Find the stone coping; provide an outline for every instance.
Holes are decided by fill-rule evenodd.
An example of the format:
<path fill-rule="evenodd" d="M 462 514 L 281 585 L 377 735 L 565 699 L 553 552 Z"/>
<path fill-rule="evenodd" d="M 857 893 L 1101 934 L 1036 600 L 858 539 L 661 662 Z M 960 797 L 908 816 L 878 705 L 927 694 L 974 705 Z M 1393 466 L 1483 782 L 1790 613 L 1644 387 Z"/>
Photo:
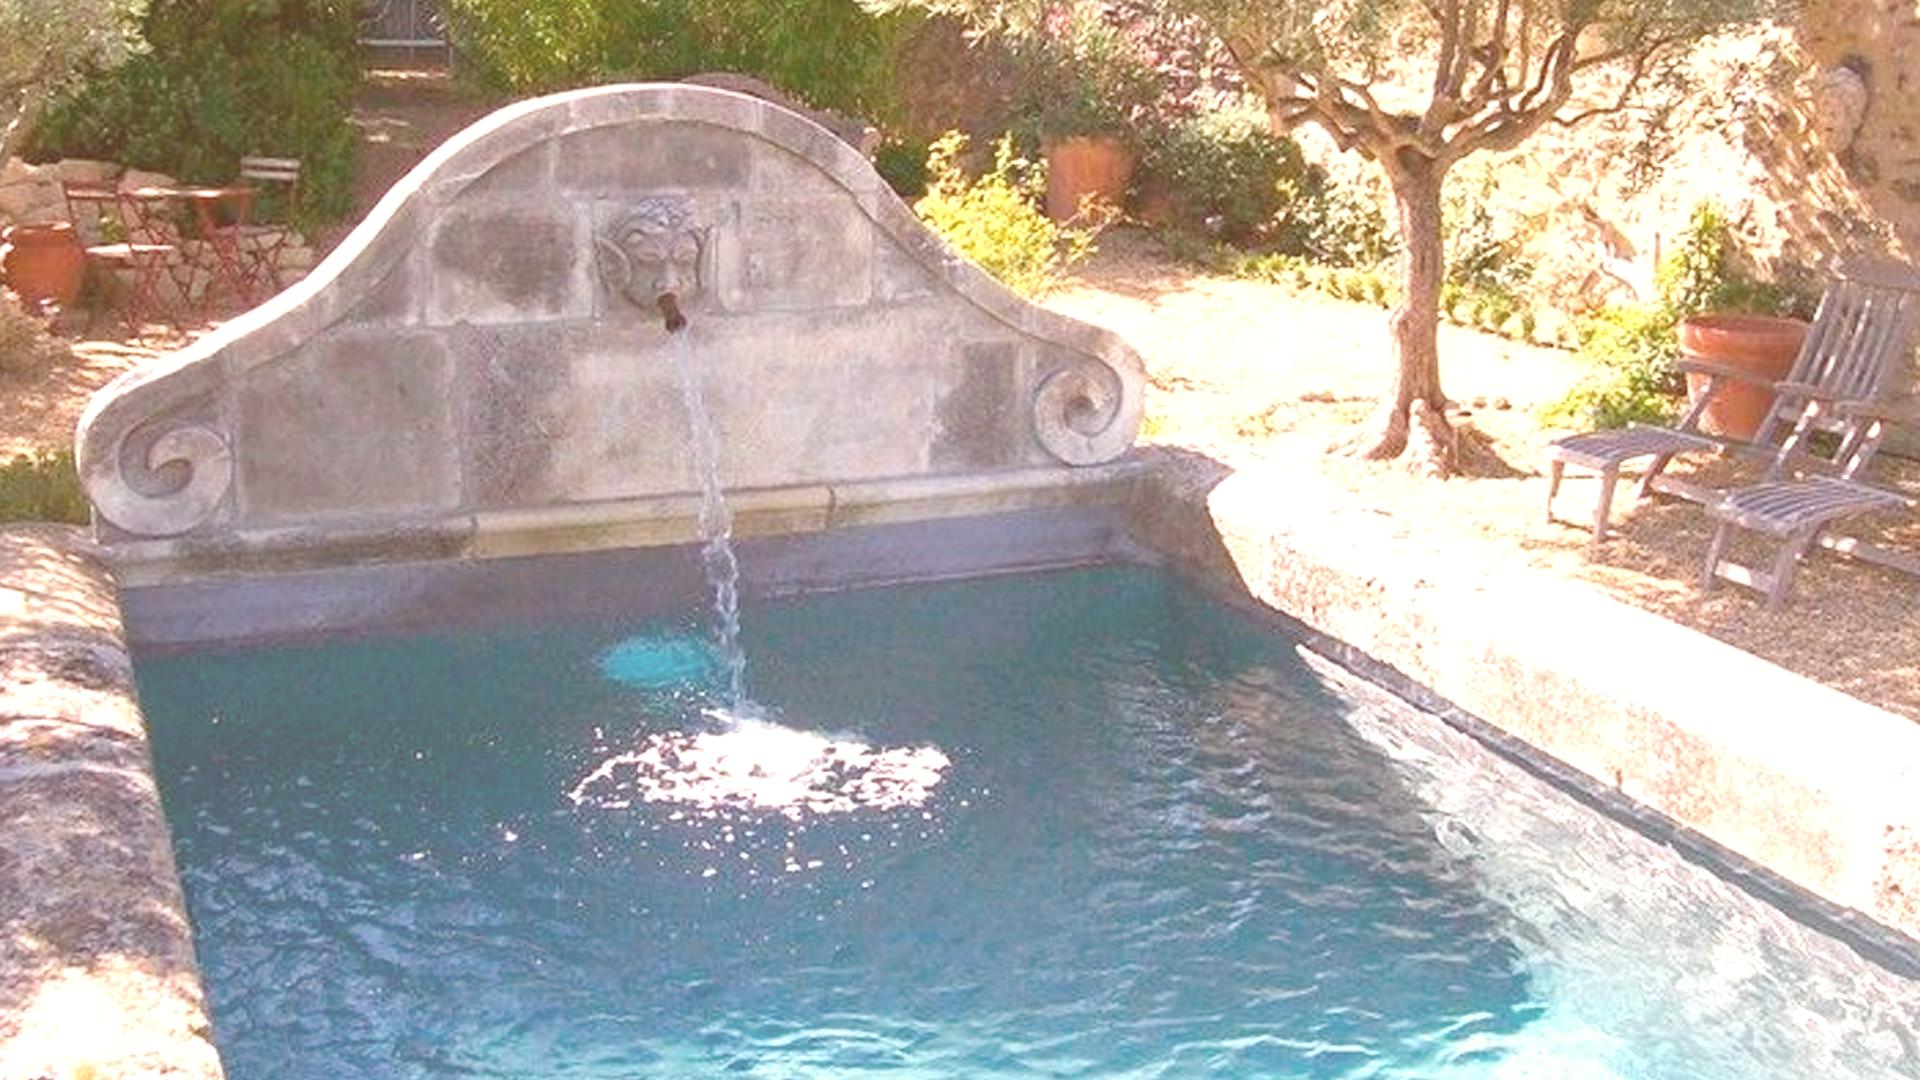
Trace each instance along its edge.
<path fill-rule="evenodd" d="M 1136 499 L 1133 520 L 1137 539 L 1214 592 L 1279 612 L 1362 673 L 1443 715 L 1465 713 L 1463 726 L 1648 825 L 1678 845 L 1686 841 L 1778 903 L 1800 889 L 1826 907 L 1823 929 L 1879 944 L 1920 970 L 1920 726 L 1655 615 L 1529 568 L 1468 576 L 1386 518 L 1328 497 L 1299 497 L 1311 479 L 1259 468 L 1237 472 L 1198 454 L 1161 450 Z"/>
<path fill-rule="evenodd" d="M 82 533 L 61 526 L 0 528 L 0 838 L 0 1077 L 20 1080 L 133 1077 L 212 1079 L 222 1075 L 194 957 L 188 919 L 152 768 L 113 582 Z"/>
<path fill-rule="evenodd" d="M 129 588 L 265 573 L 402 561 L 490 559 L 683 545 L 699 540 L 700 496 L 682 493 L 514 510 L 460 513 L 411 521 L 334 522 L 317 527 L 262 528 L 231 535 L 120 542 L 106 549 L 120 583 Z M 860 526 L 969 517 L 1052 507 L 1122 504 L 1142 465 L 1137 455 L 1108 465 L 830 483 L 728 491 L 736 537 L 802 534 Z"/>

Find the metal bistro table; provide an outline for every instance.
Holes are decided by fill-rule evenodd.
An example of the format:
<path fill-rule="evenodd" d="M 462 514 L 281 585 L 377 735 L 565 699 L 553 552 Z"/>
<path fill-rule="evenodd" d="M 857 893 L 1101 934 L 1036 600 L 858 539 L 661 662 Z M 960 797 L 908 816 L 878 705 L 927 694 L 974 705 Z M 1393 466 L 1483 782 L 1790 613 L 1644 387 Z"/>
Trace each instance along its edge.
<path fill-rule="evenodd" d="M 253 305 L 253 280 L 244 263 L 238 225 L 248 219 L 256 190 L 247 186 L 174 186 L 134 188 L 123 192 L 123 217 L 132 233 L 146 232 L 139 242 L 178 244 L 176 207 L 190 208 L 196 232 L 211 254 L 210 278 L 200 300 L 202 318 L 210 312 L 215 286 L 222 286 L 243 308 Z M 181 276 L 174 277 L 183 301 L 191 299 L 191 285 L 199 266 L 182 251 Z"/>

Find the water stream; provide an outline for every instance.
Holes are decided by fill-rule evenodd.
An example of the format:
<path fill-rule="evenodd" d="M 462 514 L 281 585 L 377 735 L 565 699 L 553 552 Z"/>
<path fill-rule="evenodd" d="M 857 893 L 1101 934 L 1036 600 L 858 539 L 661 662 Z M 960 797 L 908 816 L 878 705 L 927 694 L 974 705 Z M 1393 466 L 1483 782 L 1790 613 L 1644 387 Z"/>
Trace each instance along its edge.
<path fill-rule="evenodd" d="M 692 347 L 685 332 L 669 334 L 670 350 L 689 424 L 691 449 L 701 486 L 700 532 L 703 543 L 702 558 L 714 598 L 714 648 L 725 675 L 724 712 L 738 717 L 749 708 L 744 683 L 745 655 L 739 644 L 738 563 L 731 544 L 732 514 L 721 483 L 718 441 L 712 418 L 706 406 L 698 372 L 694 367 Z"/>

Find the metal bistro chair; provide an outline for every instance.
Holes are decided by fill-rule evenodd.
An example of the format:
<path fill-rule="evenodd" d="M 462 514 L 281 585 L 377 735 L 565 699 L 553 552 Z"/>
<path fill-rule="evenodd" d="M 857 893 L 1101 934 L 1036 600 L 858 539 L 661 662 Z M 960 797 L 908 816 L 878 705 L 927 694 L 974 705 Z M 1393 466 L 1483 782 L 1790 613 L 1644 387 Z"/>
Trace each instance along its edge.
<path fill-rule="evenodd" d="M 299 159 L 249 156 L 239 159 L 238 182 L 258 189 L 275 204 L 279 220 L 274 222 L 253 221 L 262 201 L 256 196 L 249 212 L 233 225 L 232 247 L 244 258 L 244 278 L 249 290 L 264 290 L 263 295 L 270 295 L 281 290 L 282 260 L 299 236 L 289 220 L 298 199 L 301 167 Z"/>
<path fill-rule="evenodd" d="M 177 235 L 166 230 L 150 205 L 115 188 L 62 183 L 69 218 L 82 237 L 87 264 L 100 267 L 108 280 L 124 285 L 126 290 L 119 302 L 122 317 L 131 331 L 140 333 L 146 315 L 163 312 L 177 325 L 179 317 L 163 300 L 164 283 L 169 279 L 168 267 L 180 258 Z"/>
<path fill-rule="evenodd" d="M 1595 469 L 1601 476 L 1601 491 L 1591 519 L 1595 546 L 1605 539 L 1614 489 L 1622 465 L 1638 458 L 1652 458 L 1638 486 L 1637 498 L 1656 491 L 1703 504 L 1715 503 L 1721 493 L 1664 473 L 1671 460 L 1682 454 L 1719 449 L 1752 459 L 1771 460 L 1785 447 L 1796 459 L 1785 466 L 1789 471 L 1820 466 L 1810 440 L 1790 437 L 1802 425 L 1837 436 L 1842 453 L 1850 449 L 1865 419 L 1858 409 L 1841 410 L 1829 407 L 1837 401 L 1879 403 L 1894 391 L 1895 376 L 1911 352 L 1920 316 L 1920 270 L 1880 259 L 1844 262 L 1825 292 L 1804 343 L 1785 380 L 1765 385 L 1775 393 L 1771 407 L 1751 443 L 1707 433 L 1699 425 L 1709 399 L 1721 379 L 1756 381 L 1747 373 L 1683 355 L 1678 364 L 1682 371 L 1706 376 L 1708 383 L 1676 427 L 1640 426 L 1579 434 L 1558 440 L 1548 448 L 1547 517 L 1554 521 L 1553 505 L 1566 464 Z M 1828 457 L 1827 471 L 1839 471 L 1838 458 Z M 1830 406 L 1809 409 L 1811 402 Z"/>

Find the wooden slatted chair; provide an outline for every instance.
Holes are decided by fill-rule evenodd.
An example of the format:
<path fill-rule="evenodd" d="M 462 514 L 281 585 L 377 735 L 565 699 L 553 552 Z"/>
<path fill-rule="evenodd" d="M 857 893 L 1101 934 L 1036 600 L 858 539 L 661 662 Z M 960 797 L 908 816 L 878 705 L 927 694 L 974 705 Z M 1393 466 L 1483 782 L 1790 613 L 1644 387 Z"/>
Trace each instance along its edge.
<path fill-rule="evenodd" d="M 1920 411 L 1882 402 L 1836 402 L 1830 410 L 1855 419 L 1854 431 L 1837 456 L 1840 469 L 1833 475 L 1788 476 L 1792 458 L 1785 445 L 1763 482 L 1726 491 L 1707 507 L 1718 523 L 1706 557 L 1703 585 L 1710 589 L 1723 579 L 1765 592 L 1770 607 L 1777 607 L 1785 600 L 1795 570 L 1814 544 L 1920 577 L 1920 557 L 1880 547 L 1857 538 L 1829 534 L 1829 525 L 1881 511 L 1920 507 L 1920 498 L 1863 482 L 1861 478 L 1873 458 L 1889 424 L 1920 430 Z M 1778 544 L 1770 567 L 1764 570 L 1738 563 L 1726 556 L 1728 543 L 1737 528 L 1773 537 Z M 1804 436 L 1813 426 L 1799 423 L 1789 442 Z M 1819 402 L 1808 403 L 1809 414 L 1824 408 Z"/>
<path fill-rule="evenodd" d="M 1807 337 L 1786 378 L 1778 383 L 1759 382 L 1752 374 L 1684 355 L 1678 362 L 1681 371 L 1706 377 L 1706 384 L 1676 427 L 1639 426 L 1585 433 L 1558 440 L 1548 448 L 1547 517 L 1556 521 L 1553 507 L 1567 464 L 1595 470 L 1601 477 L 1601 490 L 1591 518 L 1594 545 L 1604 541 L 1620 466 L 1643 457 L 1651 459 L 1640 480 L 1636 498 L 1656 491 L 1709 505 L 1721 494 L 1664 472 L 1679 455 L 1715 449 L 1769 461 L 1786 445 L 1797 459 L 1786 466 L 1791 470 L 1815 463 L 1814 440 L 1790 438 L 1799 425 L 1834 435 L 1840 448 L 1851 449 L 1863 419 L 1859 412 L 1831 408 L 1838 401 L 1881 403 L 1893 391 L 1896 376 L 1912 350 L 1916 329 L 1920 327 L 1920 269 L 1886 260 L 1851 260 L 1841 265 L 1824 294 Z M 1768 412 L 1751 441 L 1734 440 L 1701 430 L 1701 419 L 1714 389 L 1727 379 L 1760 384 L 1775 394 Z M 1808 403 L 1823 403 L 1828 407 L 1809 410 Z"/>

